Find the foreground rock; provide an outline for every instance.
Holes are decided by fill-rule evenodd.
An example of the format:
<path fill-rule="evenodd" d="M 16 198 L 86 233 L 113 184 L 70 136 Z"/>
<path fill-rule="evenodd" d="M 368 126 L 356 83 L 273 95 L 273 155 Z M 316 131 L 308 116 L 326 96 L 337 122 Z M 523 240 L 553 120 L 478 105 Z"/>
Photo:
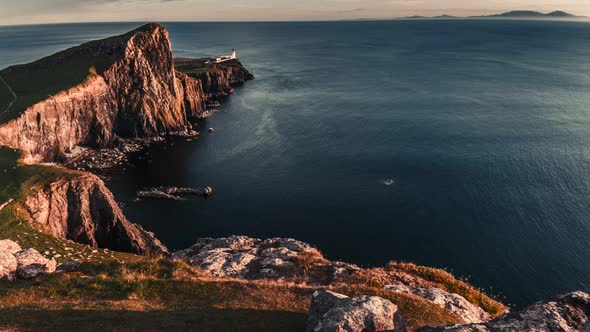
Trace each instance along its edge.
<path fill-rule="evenodd" d="M 14 280 L 16 276 L 17 262 L 16 258 L 13 254 L 9 252 L 4 250 L 0 250 L 0 280 L 5 279 L 10 280 Z"/>
<path fill-rule="evenodd" d="M 240 236 L 231 236 L 233 237 L 215 239 L 207 238 L 198 239 L 196 244 L 189 248 L 172 254 L 174 258 L 183 260 L 206 271 L 215 276 L 251 279 L 280 278 L 294 277 L 301 271 L 297 266 L 303 253 L 320 254 L 308 244 L 292 239 L 277 238 L 264 240 Z"/>
<path fill-rule="evenodd" d="M 17 252 L 22 250 L 22 248 L 16 242 L 9 240 L 0 240 L 0 252 L 3 251 L 9 252 L 9 253 L 13 254 Z"/>
<path fill-rule="evenodd" d="M 328 291 L 316 291 L 313 295 L 312 303 L 309 311 L 309 315 L 307 327 L 307 332 L 335 332 L 378 331 L 406 331 L 405 325 L 397 306 L 390 301 L 379 297 L 371 296 L 360 296 L 352 298 L 344 295 Z"/>
<path fill-rule="evenodd" d="M 55 260 L 46 258 L 42 255 L 35 249 L 30 248 L 18 252 L 14 254 L 17 261 L 18 266 L 16 272 L 18 278 L 23 279 L 31 279 L 43 274 L 55 272 L 57 264 Z"/>
<path fill-rule="evenodd" d="M 418 287 L 411 287 L 401 284 L 389 285 L 384 288 L 386 289 L 408 294 L 412 294 L 433 302 L 455 314 L 467 322 L 483 322 L 491 320 L 492 316 L 481 308 L 467 301 L 463 296 L 445 291 L 441 289 L 433 287 L 424 288 Z"/>
<path fill-rule="evenodd" d="M 307 243 L 287 238 L 258 239 L 242 236 L 230 236 L 232 237 L 215 239 L 207 238 L 199 239 L 191 248 L 173 253 L 174 258 L 183 260 L 215 276 L 255 280 L 260 279 L 275 279 L 320 286 L 345 286 L 353 284 L 365 285 L 370 284 L 382 284 L 385 290 L 404 293 L 419 297 L 455 314 L 467 323 L 488 321 L 493 317 L 477 305 L 468 301 L 461 295 L 445 291 L 440 285 L 410 274 L 384 268 L 362 269 L 355 265 L 336 261 L 330 261 L 324 258 L 320 252 Z"/>
<path fill-rule="evenodd" d="M 502 331 L 567 332 L 579 331 L 584 332 L 590 331 L 590 324 L 588 319 L 590 315 L 590 294 L 583 292 L 574 292 L 554 298 L 550 300 L 536 303 L 529 307 L 519 311 L 501 316 L 487 323 L 457 325 L 449 327 L 428 327 L 419 330 L 422 332 L 489 332 Z"/>
<path fill-rule="evenodd" d="M 111 193 L 97 176 L 87 173 L 70 179 L 64 179 L 54 183 L 28 197 L 24 205 L 32 220 L 43 225 L 53 235 L 59 238 L 67 239 L 90 246 L 146 255 L 160 255 L 168 251 L 153 234 L 144 230 L 140 225 L 134 224 L 127 220 Z"/>
<path fill-rule="evenodd" d="M 32 279 L 38 276 L 55 272 L 57 264 L 54 259 L 48 259 L 36 250 L 32 248 L 22 250 L 16 242 L 9 240 L 0 240 L 0 280 L 2 279 L 13 280 L 17 278 L 22 279 Z"/>

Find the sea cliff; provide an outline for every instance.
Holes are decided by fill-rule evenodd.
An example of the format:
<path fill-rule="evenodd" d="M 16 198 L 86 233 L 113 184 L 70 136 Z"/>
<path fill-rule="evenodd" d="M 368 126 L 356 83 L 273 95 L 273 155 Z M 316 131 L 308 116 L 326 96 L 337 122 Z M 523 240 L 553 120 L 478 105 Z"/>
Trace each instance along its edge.
<path fill-rule="evenodd" d="M 206 100 L 233 92 L 232 85 L 253 78 L 236 59 L 231 66 L 213 65 L 205 67 L 201 74 L 183 73 L 175 69 L 175 63 L 167 30 L 159 24 L 149 24 L 123 35 L 86 43 L 29 64 L 14 66 L 0 71 L 0 75 L 15 92 L 18 100 L 25 100 L 9 108 L 10 121 L 0 125 L 0 144 L 24 151 L 23 161 L 29 163 L 62 161 L 78 145 L 100 148 L 115 146 L 121 138 L 149 138 L 193 130 L 191 122 L 201 118 L 206 111 Z M 51 80 L 52 75 L 61 75 L 52 68 L 79 72 L 77 77 L 61 83 L 63 89 L 41 97 L 28 91 L 27 83 L 21 81 L 24 75 L 32 80 L 39 79 Z"/>

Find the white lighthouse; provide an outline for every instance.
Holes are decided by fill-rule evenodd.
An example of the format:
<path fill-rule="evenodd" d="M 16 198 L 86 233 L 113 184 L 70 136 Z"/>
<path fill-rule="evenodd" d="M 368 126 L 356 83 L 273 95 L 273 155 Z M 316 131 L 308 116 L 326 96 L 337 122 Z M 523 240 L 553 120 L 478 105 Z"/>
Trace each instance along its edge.
<path fill-rule="evenodd" d="M 215 59 L 215 63 L 219 63 L 231 60 L 237 59 L 237 54 L 235 49 L 232 49 L 232 51 L 231 55 L 221 55 L 216 57 Z"/>

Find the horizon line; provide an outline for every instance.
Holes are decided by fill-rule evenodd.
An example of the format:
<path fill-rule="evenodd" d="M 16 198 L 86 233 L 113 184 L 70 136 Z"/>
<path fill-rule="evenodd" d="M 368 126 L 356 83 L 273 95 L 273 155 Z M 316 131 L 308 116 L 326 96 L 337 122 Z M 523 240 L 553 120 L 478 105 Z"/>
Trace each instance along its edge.
<path fill-rule="evenodd" d="M 401 21 L 406 20 L 410 21 L 425 20 L 435 20 L 439 21 L 444 20 L 517 20 L 550 21 L 565 21 L 582 22 L 590 20 L 590 16 L 556 17 L 492 17 L 483 15 L 477 16 L 453 16 L 451 15 L 446 18 L 444 14 L 436 16 L 424 16 L 416 15 L 400 17 L 384 18 L 362 18 L 364 17 L 345 19 L 303 20 L 251 20 L 231 21 L 215 20 L 207 21 L 169 20 L 140 20 L 118 21 L 107 21 L 53 22 L 38 23 L 0 24 L 0 27 L 34 26 L 57 25 L 95 24 L 111 24 L 134 23 L 142 23 L 146 24 L 151 23 L 311 23 L 315 22 L 319 23 L 344 22 L 389 21 Z"/>

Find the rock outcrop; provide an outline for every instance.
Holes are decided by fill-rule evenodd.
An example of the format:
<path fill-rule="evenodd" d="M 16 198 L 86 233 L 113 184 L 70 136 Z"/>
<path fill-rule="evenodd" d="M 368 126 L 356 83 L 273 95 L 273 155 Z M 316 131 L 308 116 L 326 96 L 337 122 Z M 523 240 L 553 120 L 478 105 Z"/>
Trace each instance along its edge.
<path fill-rule="evenodd" d="M 519 311 L 503 315 L 487 323 L 458 325 L 447 327 L 429 327 L 420 329 L 421 332 L 492 332 L 498 331 L 563 332 L 570 332 L 579 331 L 583 332 L 590 331 L 590 323 L 588 319 L 590 315 L 590 294 L 583 292 L 574 292 L 545 301 L 536 303 L 531 306 Z"/>
<path fill-rule="evenodd" d="M 46 258 L 33 248 L 28 249 L 22 250 L 14 254 L 18 265 L 16 272 L 17 277 L 21 279 L 31 279 L 43 274 L 55 272 L 57 264 L 55 260 Z"/>
<path fill-rule="evenodd" d="M 460 295 L 446 291 L 438 285 L 411 274 L 380 268 L 364 269 L 352 264 L 325 259 L 319 251 L 306 243 L 292 239 L 284 238 L 259 239 L 242 236 L 230 236 L 232 237 L 215 239 L 207 238 L 199 239 L 193 247 L 173 253 L 173 258 L 184 260 L 190 264 L 197 267 L 214 276 L 254 280 L 261 279 L 272 279 L 321 286 L 341 286 L 372 283 L 382 284 L 384 289 L 413 295 L 431 302 L 455 314 L 467 323 L 484 322 L 490 320 L 493 316 L 475 304 L 470 302 Z"/>
<path fill-rule="evenodd" d="M 16 242 L 9 240 L 0 240 L 0 279 L 13 280 L 17 278 L 22 279 L 31 279 L 44 274 L 55 272 L 57 264 L 55 260 L 46 258 L 36 250 L 32 248 L 22 250 L 20 246 Z"/>
<path fill-rule="evenodd" d="M 191 121 L 198 119 L 206 112 L 206 99 L 210 96 L 225 95 L 232 92 L 231 85 L 251 78 L 250 74 L 237 62 L 232 66 L 213 68 L 203 76 L 193 77 L 175 70 L 168 30 L 158 24 L 148 24 L 126 34 L 101 40 L 89 42 L 26 65 L 13 66 L 0 71 L 3 77 L 15 77 L 34 75 L 28 79 L 35 80 L 34 73 L 46 76 L 49 68 L 71 62 L 71 67 L 89 71 L 88 76 L 82 83 L 72 82 L 71 86 L 43 99 L 24 109 L 18 117 L 0 126 L 0 144 L 23 150 L 25 154 L 23 160 L 30 163 L 45 161 L 62 161 L 69 152 L 79 145 L 84 145 L 98 148 L 112 146 L 117 143 L 119 137 L 128 138 L 147 138 L 191 130 Z"/>
<path fill-rule="evenodd" d="M 351 298 L 344 295 L 328 291 L 316 291 L 313 295 L 312 303 L 309 312 L 307 327 L 307 332 L 345 332 L 368 331 L 387 331 L 396 332 L 406 331 L 405 324 L 397 306 L 390 301 L 379 297 L 371 296 L 360 296 Z"/>
<path fill-rule="evenodd" d="M 418 296 L 435 303 L 440 306 L 462 318 L 465 322 L 485 322 L 491 320 L 492 316 L 481 308 L 467 301 L 464 297 L 457 294 L 451 293 L 436 287 L 412 287 L 402 284 L 398 284 L 394 285 L 389 285 L 385 286 L 385 289 L 408 294 L 412 294 Z"/>
<path fill-rule="evenodd" d="M 91 246 L 146 255 L 159 255 L 168 251 L 153 234 L 144 230 L 141 226 L 129 222 L 114 199 L 112 194 L 98 177 L 88 173 L 80 175 L 55 182 L 44 188 L 37 188 L 34 193 L 25 200 L 24 205 L 33 222 L 42 224 L 48 232 L 59 238 L 66 239 Z"/>
<path fill-rule="evenodd" d="M 263 240 L 241 236 L 231 236 L 233 237 L 215 239 L 207 238 L 198 239 L 196 244 L 187 249 L 179 251 L 173 254 L 173 258 L 185 260 L 190 264 L 206 271 L 215 276 L 250 279 L 281 278 L 289 278 L 303 273 L 302 269 L 297 266 L 299 258 L 305 253 L 309 253 L 319 255 L 319 252 L 309 245 L 305 243 L 292 239 L 276 238 Z"/>

